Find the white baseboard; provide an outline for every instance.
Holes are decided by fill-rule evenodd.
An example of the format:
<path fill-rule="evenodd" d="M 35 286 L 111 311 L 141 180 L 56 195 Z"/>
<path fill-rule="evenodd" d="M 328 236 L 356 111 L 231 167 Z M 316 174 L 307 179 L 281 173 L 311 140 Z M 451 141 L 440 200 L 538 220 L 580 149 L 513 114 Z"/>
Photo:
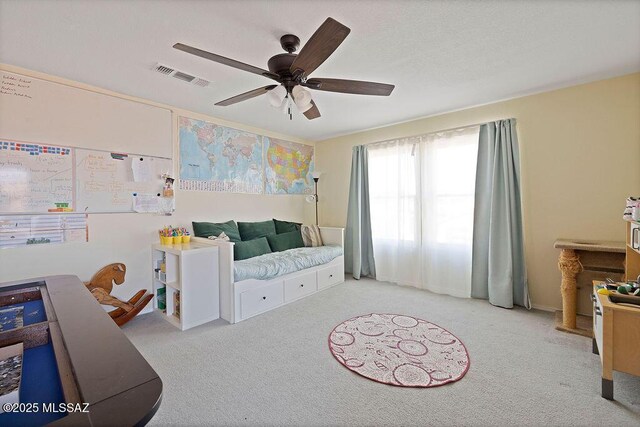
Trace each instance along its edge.
<path fill-rule="evenodd" d="M 532 308 L 535 309 L 544 311 L 549 312 L 554 312 L 560 309 L 554 307 L 536 304 L 532 304 Z"/>
<path fill-rule="evenodd" d="M 532 304 L 532 308 L 535 309 L 548 312 L 552 312 L 561 311 L 561 308 L 558 308 L 549 306 L 534 304 Z M 591 312 L 586 313 L 582 313 L 578 312 L 577 314 L 586 316 L 590 317 L 593 316 Z"/>

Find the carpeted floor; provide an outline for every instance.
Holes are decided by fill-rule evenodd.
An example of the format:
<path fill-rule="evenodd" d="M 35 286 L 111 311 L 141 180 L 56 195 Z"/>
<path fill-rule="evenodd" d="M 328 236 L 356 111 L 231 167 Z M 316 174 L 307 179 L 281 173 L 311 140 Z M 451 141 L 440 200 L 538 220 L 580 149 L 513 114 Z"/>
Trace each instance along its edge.
<path fill-rule="evenodd" d="M 614 377 L 616 402 L 600 398 L 599 357 L 591 353 L 591 339 L 555 331 L 552 313 L 519 309 L 509 310 L 497 308 L 482 300 L 460 299 L 368 280 L 350 281 L 294 303 L 235 325 L 219 320 L 181 333 L 156 313 L 139 316 L 124 327 L 124 331 L 162 378 L 164 386 L 163 402 L 151 425 L 512 425 L 535 425 L 640 426 L 640 378 L 616 373 Z M 334 326 L 346 319 L 371 312 L 410 314 L 435 323 L 452 332 L 464 342 L 470 354 L 471 366 L 465 377 L 458 382 L 429 389 L 393 387 L 368 380 L 347 370 L 334 359 L 327 346 L 327 338 Z"/>

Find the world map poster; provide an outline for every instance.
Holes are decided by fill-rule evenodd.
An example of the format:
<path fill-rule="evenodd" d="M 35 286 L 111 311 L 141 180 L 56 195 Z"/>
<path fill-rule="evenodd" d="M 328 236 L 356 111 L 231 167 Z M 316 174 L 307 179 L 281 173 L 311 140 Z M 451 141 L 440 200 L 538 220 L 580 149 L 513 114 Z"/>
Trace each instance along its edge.
<path fill-rule="evenodd" d="M 267 194 L 312 194 L 313 190 L 314 148 L 313 146 L 274 139 L 265 137 L 265 188 Z"/>
<path fill-rule="evenodd" d="M 179 122 L 180 154 L 180 181 L 179 188 L 183 190 L 217 191 L 222 192 L 249 193 L 262 194 L 264 186 L 262 140 L 261 136 L 195 119 L 180 117 Z"/>

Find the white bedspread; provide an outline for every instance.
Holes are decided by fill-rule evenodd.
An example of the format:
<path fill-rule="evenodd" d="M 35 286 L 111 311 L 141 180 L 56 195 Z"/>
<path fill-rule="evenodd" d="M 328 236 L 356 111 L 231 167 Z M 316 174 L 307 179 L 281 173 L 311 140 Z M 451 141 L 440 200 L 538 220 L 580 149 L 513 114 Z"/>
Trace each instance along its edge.
<path fill-rule="evenodd" d="M 341 246 L 321 246 L 319 247 L 305 247 L 292 249 L 280 252 L 275 252 L 247 259 L 234 262 L 234 278 L 235 282 L 251 279 L 267 280 L 276 277 L 327 263 L 344 253 Z"/>

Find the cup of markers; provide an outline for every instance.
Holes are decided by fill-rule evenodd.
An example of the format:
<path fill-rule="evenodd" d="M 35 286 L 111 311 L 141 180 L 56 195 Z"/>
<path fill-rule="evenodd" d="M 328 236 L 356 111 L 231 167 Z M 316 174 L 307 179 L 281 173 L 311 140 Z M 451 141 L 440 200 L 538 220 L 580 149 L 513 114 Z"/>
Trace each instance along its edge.
<path fill-rule="evenodd" d="M 165 227 L 159 231 L 160 243 L 163 245 L 172 245 L 186 243 L 190 243 L 190 234 L 185 227 L 174 228 L 170 225 Z"/>

